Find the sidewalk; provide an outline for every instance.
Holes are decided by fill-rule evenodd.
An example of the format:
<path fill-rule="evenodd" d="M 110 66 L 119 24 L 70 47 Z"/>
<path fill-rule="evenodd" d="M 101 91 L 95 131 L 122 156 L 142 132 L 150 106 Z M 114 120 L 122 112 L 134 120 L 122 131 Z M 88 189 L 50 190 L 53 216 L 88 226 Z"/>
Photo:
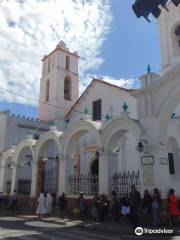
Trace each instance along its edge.
<path fill-rule="evenodd" d="M 37 216 L 35 215 L 30 215 L 32 216 L 26 215 L 17 215 L 15 216 L 23 219 L 27 222 L 42 222 L 50 224 L 59 224 L 59 227 L 67 228 L 65 227 L 74 228 L 80 228 L 87 229 L 91 231 L 96 231 L 105 233 L 105 232 L 109 233 L 124 234 L 128 235 L 130 234 L 134 234 L 134 231 L 131 226 L 121 222 L 104 221 L 105 222 L 97 222 L 90 220 L 71 219 L 69 218 L 62 219 L 56 216 L 48 216 L 41 218 L 37 218 Z M 38 227 L 37 225 L 33 227 Z"/>
<path fill-rule="evenodd" d="M 115 222 L 109 220 L 102 222 L 96 222 L 92 220 L 87 219 L 83 220 L 70 218 L 61 219 L 60 217 L 56 215 L 50 216 L 46 216 L 42 218 L 39 218 L 35 215 L 22 214 L 12 215 L 13 214 L 9 215 L 0 216 L 1 221 L 6 218 L 6 220 L 13 221 L 15 221 L 15 219 L 23 221 L 26 226 L 29 226 L 35 228 L 42 228 L 40 227 L 47 228 L 75 228 L 87 230 L 94 232 L 98 232 L 104 234 L 109 233 L 122 235 L 134 235 L 134 229 L 132 229 L 131 225 L 127 223 L 121 222 L 123 221 Z M 180 226 L 176 227 L 167 226 L 163 226 L 159 228 L 156 229 L 173 229 L 176 234 L 180 236 Z M 152 227 L 148 227 L 146 228 L 153 229 L 153 227 Z"/>

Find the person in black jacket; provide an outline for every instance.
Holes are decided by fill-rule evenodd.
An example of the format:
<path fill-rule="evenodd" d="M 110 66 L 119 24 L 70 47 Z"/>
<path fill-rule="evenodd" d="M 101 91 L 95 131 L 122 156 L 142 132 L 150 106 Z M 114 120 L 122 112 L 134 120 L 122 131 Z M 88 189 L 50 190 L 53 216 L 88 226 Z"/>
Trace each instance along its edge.
<path fill-rule="evenodd" d="M 64 211 L 67 205 L 67 199 L 64 192 L 63 194 L 62 192 L 62 194 L 59 198 L 58 204 L 59 203 L 60 211 L 61 213 L 60 212 L 61 218 L 64 218 Z"/>
<path fill-rule="evenodd" d="M 135 185 L 132 185 L 131 187 L 131 191 L 129 195 L 130 212 L 130 216 L 131 222 L 133 227 L 135 228 L 139 226 L 140 226 L 138 216 L 138 208 L 140 204 L 141 200 L 141 198 L 140 193 L 136 190 Z"/>

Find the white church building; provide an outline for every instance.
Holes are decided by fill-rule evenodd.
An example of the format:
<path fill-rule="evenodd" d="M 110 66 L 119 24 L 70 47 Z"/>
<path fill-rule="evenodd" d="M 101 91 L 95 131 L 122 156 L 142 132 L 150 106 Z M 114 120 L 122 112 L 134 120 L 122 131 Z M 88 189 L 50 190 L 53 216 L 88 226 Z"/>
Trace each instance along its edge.
<path fill-rule="evenodd" d="M 71 53 L 62 40 L 54 50 L 42 58 L 42 76 L 40 82 L 40 90 L 38 120 L 11 114 L 8 110 L 0 113 L 0 151 L 1 155 L 0 166 L 0 192 L 10 192 L 17 191 L 19 195 L 34 197 L 41 191 L 48 192 L 58 196 L 63 192 L 72 196 L 82 192 L 90 197 L 96 192 L 110 195 L 112 190 L 116 190 L 119 195 L 129 192 L 131 184 L 135 184 L 142 194 L 145 189 L 153 190 L 155 187 L 161 190 L 163 198 L 166 198 L 169 188 L 173 187 L 180 196 L 180 6 L 176 8 L 171 2 L 168 6 L 171 11 L 167 12 L 163 10 L 158 20 L 160 35 L 160 39 L 162 70 L 160 75 L 151 71 L 150 66 L 144 75 L 140 77 L 141 85 L 140 89 L 126 89 L 98 79 L 93 80 L 79 98 L 79 84 L 78 63 L 79 57 L 77 52 Z"/>

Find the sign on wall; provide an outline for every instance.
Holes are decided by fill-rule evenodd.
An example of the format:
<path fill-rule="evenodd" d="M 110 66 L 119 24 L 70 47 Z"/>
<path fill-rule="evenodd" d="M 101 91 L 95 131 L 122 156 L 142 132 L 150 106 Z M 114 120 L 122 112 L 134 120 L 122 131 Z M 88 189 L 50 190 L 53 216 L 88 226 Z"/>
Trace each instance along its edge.
<path fill-rule="evenodd" d="M 144 165 L 143 168 L 143 185 L 146 186 L 153 186 L 154 184 L 154 170 L 153 165 Z"/>
<path fill-rule="evenodd" d="M 141 164 L 144 165 L 153 165 L 154 163 L 154 157 L 152 156 L 142 156 L 141 159 Z"/>
<path fill-rule="evenodd" d="M 142 156 L 141 159 L 141 163 L 143 166 L 143 185 L 146 186 L 153 186 L 154 184 L 154 166 L 153 168 L 154 162 L 154 156 L 150 156 L 151 155 L 147 156 Z"/>

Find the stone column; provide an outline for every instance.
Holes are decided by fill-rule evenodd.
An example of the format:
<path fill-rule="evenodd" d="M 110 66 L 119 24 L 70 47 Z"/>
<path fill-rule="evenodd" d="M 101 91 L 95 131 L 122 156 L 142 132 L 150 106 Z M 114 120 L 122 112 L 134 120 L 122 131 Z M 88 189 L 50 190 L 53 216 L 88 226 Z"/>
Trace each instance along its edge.
<path fill-rule="evenodd" d="M 17 170 L 17 166 L 15 166 L 17 165 L 13 166 L 12 172 L 12 176 L 11 189 L 11 193 L 12 195 L 15 189 L 17 192 L 16 186 L 17 188 L 16 184 L 16 180 Z"/>
<path fill-rule="evenodd" d="M 69 160 L 61 155 L 59 158 L 59 177 L 58 192 L 58 196 L 62 194 L 64 191 L 64 193 L 68 193 L 68 189 L 67 176 L 66 165 L 67 165 L 66 161 Z"/>
<path fill-rule="evenodd" d="M 170 187 L 170 178 L 169 169 L 168 154 L 168 150 L 166 146 L 164 145 L 158 145 L 154 150 L 154 183 L 155 187 L 160 189 L 162 192 L 162 198 L 166 198 L 167 197 L 167 193 Z"/>
<path fill-rule="evenodd" d="M 36 192 L 37 178 L 37 162 L 34 158 L 32 168 L 32 170 L 31 186 L 31 191 L 30 196 L 32 197 L 36 197 Z"/>
<path fill-rule="evenodd" d="M 1 178 L 0 185 L 0 192 L 3 192 L 4 190 L 4 182 L 5 178 L 4 180 L 5 172 L 5 168 L 7 167 L 3 166 L 1 167 L 0 168 L 0 180 Z"/>
<path fill-rule="evenodd" d="M 111 189 L 112 183 L 112 176 L 115 172 L 117 170 L 118 162 L 117 157 L 117 153 L 109 152 L 100 152 L 99 157 L 99 193 L 103 193 L 104 194 L 109 195 L 112 188 Z"/>
<path fill-rule="evenodd" d="M 99 152 L 99 193 L 102 194 L 102 193 L 108 195 L 109 191 L 109 182 L 108 184 L 109 177 L 108 160 L 107 154 L 104 152 Z"/>

